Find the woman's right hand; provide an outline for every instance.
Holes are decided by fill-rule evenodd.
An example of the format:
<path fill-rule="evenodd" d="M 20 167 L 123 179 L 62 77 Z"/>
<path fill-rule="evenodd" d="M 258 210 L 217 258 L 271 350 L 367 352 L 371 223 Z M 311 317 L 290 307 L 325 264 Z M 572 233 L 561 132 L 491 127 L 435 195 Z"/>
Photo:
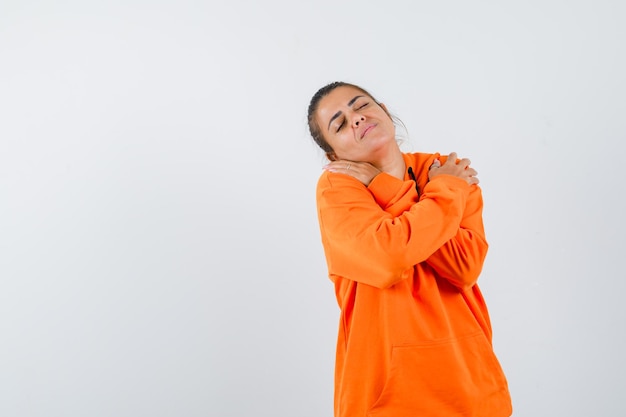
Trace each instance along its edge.
<path fill-rule="evenodd" d="M 479 183 L 479 179 L 476 177 L 477 171 L 469 166 L 471 162 L 470 160 L 466 158 L 458 160 L 456 152 L 453 152 L 448 155 L 446 162 L 442 165 L 440 161 L 436 159 L 429 169 L 429 181 L 440 175 L 451 175 L 463 179 L 470 185 Z"/>
<path fill-rule="evenodd" d="M 341 173 L 354 177 L 366 186 L 368 186 L 375 176 L 379 174 L 381 171 L 370 163 L 364 162 L 359 162 L 343 160 L 337 160 L 331 162 L 322 168 L 327 171 Z"/>

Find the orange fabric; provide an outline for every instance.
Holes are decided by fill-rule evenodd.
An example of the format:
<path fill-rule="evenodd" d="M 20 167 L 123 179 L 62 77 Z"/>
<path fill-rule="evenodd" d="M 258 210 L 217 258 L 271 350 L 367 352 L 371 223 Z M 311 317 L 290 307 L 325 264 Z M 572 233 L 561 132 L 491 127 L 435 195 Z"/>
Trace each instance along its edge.
<path fill-rule="evenodd" d="M 367 187 L 354 178 L 343 174 L 324 172 L 318 182 L 317 199 L 320 228 L 330 279 L 334 282 L 337 300 L 341 310 L 336 359 L 335 382 L 335 417 L 474 416 L 504 417 L 511 415 L 512 409 L 506 380 L 491 346 L 491 326 L 486 306 L 476 283 L 488 248 L 482 223 L 482 200 L 480 188 L 455 177 L 443 175 L 428 182 L 428 168 L 438 154 L 404 154 L 406 165 L 414 170 L 421 196 L 416 192 L 415 182 L 406 177 L 403 181 L 381 172 Z"/>

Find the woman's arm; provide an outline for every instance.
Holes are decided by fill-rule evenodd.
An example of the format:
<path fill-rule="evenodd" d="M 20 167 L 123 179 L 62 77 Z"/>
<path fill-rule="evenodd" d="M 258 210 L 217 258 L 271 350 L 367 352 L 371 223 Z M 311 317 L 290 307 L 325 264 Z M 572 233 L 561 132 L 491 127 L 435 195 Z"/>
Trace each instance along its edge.
<path fill-rule="evenodd" d="M 488 249 L 488 244 L 485 237 L 482 215 L 483 203 L 481 189 L 477 186 L 472 186 L 466 204 L 459 228 L 453 238 L 448 241 L 429 257 L 426 261 L 438 274 L 462 290 L 472 287 L 476 282 L 482 269 Z"/>
<path fill-rule="evenodd" d="M 462 219 L 470 189 L 466 180 L 450 175 L 440 175 L 428 183 L 418 203 L 413 181 L 403 181 L 384 173 L 377 175 L 367 186 L 351 176 L 325 172 L 318 183 L 317 196 L 319 222 L 330 275 L 335 275 L 381 288 L 388 288 L 404 278 L 404 272 L 415 265 L 428 259 L 440 248 L 457 234 Z M 385 206 L 407 206 L 407 211 L 395 216 L 385 211 Z"/>

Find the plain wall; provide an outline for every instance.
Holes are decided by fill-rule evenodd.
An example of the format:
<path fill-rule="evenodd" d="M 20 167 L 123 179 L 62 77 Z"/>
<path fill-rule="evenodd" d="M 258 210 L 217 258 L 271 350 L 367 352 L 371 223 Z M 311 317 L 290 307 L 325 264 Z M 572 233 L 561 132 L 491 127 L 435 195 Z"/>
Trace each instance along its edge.
<path fill-rule="evenodd" d="M 11 0 L 0 3 L 0 415 L 8 417 L 149 416 L 331 416 L 335 341 L 339 314 L 322 252 L 315 206 L 315 185 L 325 159 L 308 135 L 305 108 L 316 89 L 333 80 L 352 81 L 368 89 L 408 126 L 403 150 L 460 154 L 471 159 L 481 178 L 490 251 L 479 282 L 492 314 L 495 349 L 509 379 L 516 416 L 625 416 L 622 388 L 626 386 L 624 274 L 626 97 L 626 5 L 619 1 L 308 1 L 115 1 L 108 2 Z"/>

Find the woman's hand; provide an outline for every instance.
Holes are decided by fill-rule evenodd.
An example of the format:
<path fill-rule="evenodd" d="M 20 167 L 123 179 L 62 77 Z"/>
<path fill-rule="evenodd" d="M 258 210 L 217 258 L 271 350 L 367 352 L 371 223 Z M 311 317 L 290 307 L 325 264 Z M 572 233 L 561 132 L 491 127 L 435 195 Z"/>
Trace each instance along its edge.
<path fill-rule="evenodd" d="M 470 185 L 479 183 L 479 179 L 476 177 L 477 171 L 469 166 L 471 162 L 470 160 L 466 158 L 458 160 L 456 152 L 452 152 L 448 156 L 446 161 L 442 166 L 440 161 L 436 159 L 429 169 L 429 180 L 431 180 L 439 175 L 452 175 L 465 180 Z"/>
<path fill-rule="evenodd" d="M 366 186 L 368 186 L 375 176 L 378 175 L 381 171 L 370 163 L 364 162 L 358 162 L 343 160 L 336 160 L 338 161 L 333 161 L 323 167 L 326 171 L 340 173 L 352 176 L 361 182 Z"/>

